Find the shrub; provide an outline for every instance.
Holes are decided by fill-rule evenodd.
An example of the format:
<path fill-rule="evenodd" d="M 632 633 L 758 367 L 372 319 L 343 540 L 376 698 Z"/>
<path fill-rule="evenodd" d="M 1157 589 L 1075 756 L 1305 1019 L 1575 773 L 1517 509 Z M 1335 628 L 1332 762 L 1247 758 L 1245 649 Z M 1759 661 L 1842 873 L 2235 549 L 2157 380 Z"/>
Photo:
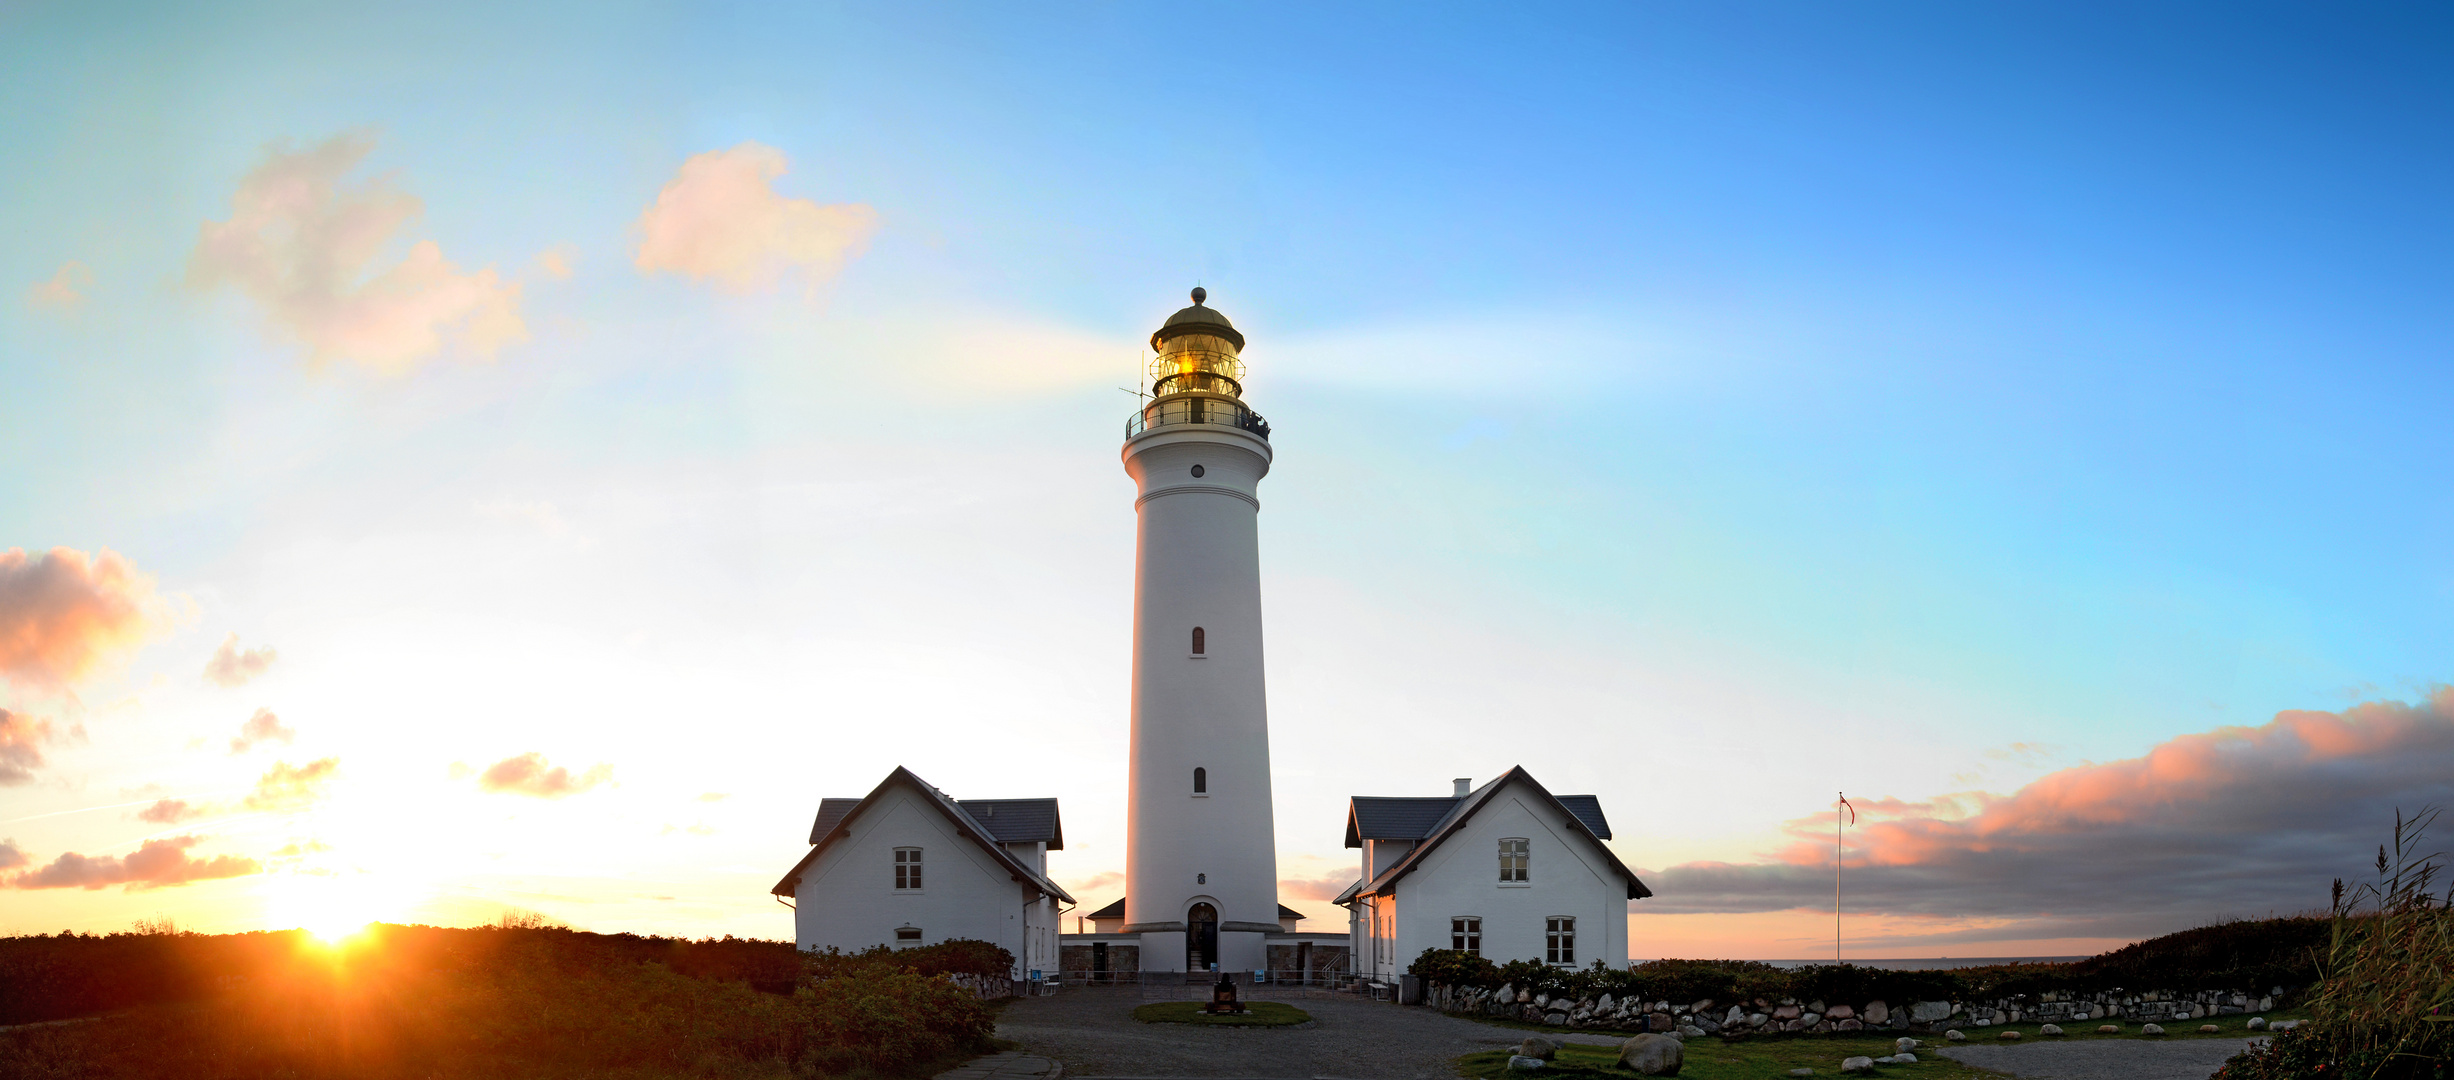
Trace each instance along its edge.
<path fill-rule="evenodd" d="M 1408 973 L 1422 978 L 1430 985 L 1491 988 L 1499 985 L 1497 965 L 1480 956 L 1459 950 L 1427 949 L 1409 965 Z"/>

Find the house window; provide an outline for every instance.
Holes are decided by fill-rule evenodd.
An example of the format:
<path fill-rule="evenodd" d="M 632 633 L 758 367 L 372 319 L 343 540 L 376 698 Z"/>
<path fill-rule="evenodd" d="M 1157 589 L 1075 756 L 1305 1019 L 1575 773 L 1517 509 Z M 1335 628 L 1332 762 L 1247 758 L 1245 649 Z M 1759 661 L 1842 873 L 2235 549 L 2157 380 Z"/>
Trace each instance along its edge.
<path fill-rule="evenodd" d="M 898 947 L 919 945 L 923 937 L 923 931 L 919 928 L 906 926 L 895 930 L 895 940 Z"/>
<path fill-rule="evenodd" d="M 1525 883 L 1529 881 L 1529 840 L 1521 838 L 1509 838 L 1498 841 L 1499 881 L 1505 883 Z"/>
<path fill-rule="evenodd" d="M 1197 655 L 1206 654 L 1206 630 L 1201 627 L 1194 627 L 1191 633 L 1191 653 Z"/>
<path fill-rule="evenodd" d="M 917 890 L 923 888 L 922 861 L 922 849 L 917 847 L 894 848 L 894 888 L 901 890 Z"/>
<path fill-rule="evenodd" d="M 1452 919 L 1451 937 L 1453 950 L 1480 956 L 1482 930 L 1480 917 L 1458 917 Z"/>
<path fill-rule="evenodd" d="M 1193 772 L 1193 794 L 1206 794 L 1206 768 L 1196 767 Z"/>
<path fill-rule="evenodd" d="M 1546 963 L 1572 966 L 1575 962 L 1575 919 L 1571 917 L 1551 917 L 1546 920 Z"/>

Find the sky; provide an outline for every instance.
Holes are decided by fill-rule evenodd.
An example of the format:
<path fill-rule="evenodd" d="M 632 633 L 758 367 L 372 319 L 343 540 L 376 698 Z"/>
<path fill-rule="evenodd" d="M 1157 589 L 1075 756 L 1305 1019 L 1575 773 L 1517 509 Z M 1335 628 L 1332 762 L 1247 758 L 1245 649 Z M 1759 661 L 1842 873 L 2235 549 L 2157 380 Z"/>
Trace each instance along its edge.
<path fill-rule="evenodd" d="M 1347 797 L 1433 794 L 1522 764 L 1553 791 L 1596 794 L 1654 897 L 1630 905 L 1636 956 L 1829 956 L 1834 794 L 1861 815 L 1844 840 L 1844 951 L 1855 957 L 2067 955 L 2230 917 L 2319 909 L 2406 811 L 2454 801 L 2454 424 L 2454 262 L 2454 15 L 2431 6 L 1948 4 L 1308 5 L 29 5 L 0 10 L 0 588 L 0 933 L 116 930 L 155 916 L 208 932 L 388 919 L 464 925 L 530 909 L 590 930 L 789 937 L 772 885 L 799 858 L 819 798 L 862 794 L 901 764 L 958 798 L 1060 797 L 1067 836 L 1052 873 L 1091 908 L 1121 890 L 1134 490 L 1116 458 L 1149 333 L 1198 284 L 1247 336 L 1248 399 L 1274 429 L 1261 523 L 1281 894 L 1313 930 L 1342 931 Z"/>

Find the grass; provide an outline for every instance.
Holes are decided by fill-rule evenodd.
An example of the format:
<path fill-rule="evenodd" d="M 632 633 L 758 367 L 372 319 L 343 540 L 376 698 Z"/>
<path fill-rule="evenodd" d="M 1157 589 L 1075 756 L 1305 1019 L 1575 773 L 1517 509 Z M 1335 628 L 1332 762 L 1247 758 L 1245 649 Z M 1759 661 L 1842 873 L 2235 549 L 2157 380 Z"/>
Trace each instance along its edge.
<path fill-rule="evenodd" d="M 1173 1001 L 1143 1004 L 1131 1013 L 1135 1020 L 1147 1023 L 1183 1023 L 1214 1026 L 1245 1027 L 1279 1027 L 1307 1023 L 1312 1019 L 1308 1013 L 1284 1003 L 1264 1001 L 1250 1001 L 1242 1003 L 1251 1011 L 1246 1014 L 1211 1015 L 1199 1011 L 1207 1003 L 1196 1001 Z"/>
<path fill-rule="evenodd" d="M 1792 1068 L 1813 1067 L 1819 1075 L 1839 1076 L 1840 1061 L 1849 1056 L 1885 1057 L 1895 1052 L 1897 1033 L 1879 1035 L 1848 1035 L 1760 1038 L 1726 1042 L 1713 1037 L 1688 1040 L 1681 1077 L 1703 1080 L 1785 1080 Z M 2120 1034 L 2097 1034 L 2096 1027 L 2108 1021 L 2064 1023 L 2065 1036 L 2043 1036 L 2037 1023 L 1961 1028 L 1969 1045 L 1999 1045 L 2001 1031 L 2017 1030 L 2023 1043 L 2119 1039 L 2165 1041 L 2180 1039 L 2243 1039 L 2256 1035 L 2246 1028 L 2248 1014 L 2163 1024 L 2167 1036 L 2141 1036 L 2139 1020 L 2122 1021 Z M 1928 1045 L 1916 1051 L 1922 1061 L 1913 1065 L 1876 1066 L 1869 1077 L 1916 1077 L 1922 1080 L 1970 1080 L 1995 1077 L 1994 1073 L 1949 1061 L 1930 1049 L 1946 1045 L 1938 1033 L 1912 1035 Z M 1540 1076 L 1629 1078 L 1634 1072 L 1617 1068 L 1617 1048 L 1569 1044 Z M 1506 1062 L 1512 1051 L 1502 1050 L 1467 1055 L 1455 1062 L 1459 1076 L 1482 1078 L 1509 1077 Z M 1482 1020 L 1494 1026 L 1556 1034 L 1623 1035 L 1628 1033 L 1559 1028 L 1510 1021 Z M 2260 1013 L 2270 1021 L 2307 1018 L 2306 1009 Z M 2201 1034 L 2199 1025 L 2215 1023 L 2220 1031 Z"/>

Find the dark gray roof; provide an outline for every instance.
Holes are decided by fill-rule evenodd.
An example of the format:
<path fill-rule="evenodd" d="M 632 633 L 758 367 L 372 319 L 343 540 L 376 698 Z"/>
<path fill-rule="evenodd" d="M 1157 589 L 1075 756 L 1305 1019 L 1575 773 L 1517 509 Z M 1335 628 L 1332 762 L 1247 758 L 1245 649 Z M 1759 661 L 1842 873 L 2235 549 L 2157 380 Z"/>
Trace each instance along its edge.
<path fill-rule="evenodd" d="M 1062 850 L 1063 845 L 1057 798 L 958 801 L 961 807 L 1002 843 L 1048 842 L 1049 850 Z"/>
<path fill-rule="evenodd" d="M 1359 847 L 1364 840 L 1419 840 L 1431 834 L 1437 825 L 1455 809 L 1458 799 L 1450 797 L 1358 797 L 1351 799 L 1346 847 Z"/>
<path fill-rule="evenodd" d="M 1292 909 L 1283 904 L 1278 904 L 1278 919 L 1295 919 L 1300 920 L 1306 918 L 1303 914 Z"/>
<path fill-rule="evenodd" d="M 1026 882 L 1048 895 L 1069 904 L 1075 900 L 1043 874 L 1026 865 L 1002 847 L 1002 841 L 965 808 L 905 768 L 898 766 L 872 791 L 829 819 L 828 807 L 844 800 L 824 799 L 818 823 L 827 827 L 813 833 L 813 846 L 771 891 L 777 896 L 794 897 L 801 873 L 834 843 L 844 823 L 862 812 L 888 789 L 900 785 L 915 792 L 956 824 L 958 833 L 976 844 L 1007 869 L 1014 880 Z M 1048 815 L 1053 827 L 1055 800 L 1043 800 L 1051 804 Z"/>
<path fill-rule="evenodd" d="M 1085 917 L 1092 919 L 1122 919 L 1124 914 L 1125 899 L 1121 897 L 1117 900 Z"/>
<path fill-rule="evenodd" d="M 1591 795 L 1556 795 L 1557 801 L 1571 813 L 1599 839 L 1608 840 L 1612 838 L 1611 831 L 1599 805 L 1598 798 Z"/>
<path fill-rule="evenodd" d="M 862 800 L 858 798 L 823 798 L 807 843 L 818 845 Z"/>

